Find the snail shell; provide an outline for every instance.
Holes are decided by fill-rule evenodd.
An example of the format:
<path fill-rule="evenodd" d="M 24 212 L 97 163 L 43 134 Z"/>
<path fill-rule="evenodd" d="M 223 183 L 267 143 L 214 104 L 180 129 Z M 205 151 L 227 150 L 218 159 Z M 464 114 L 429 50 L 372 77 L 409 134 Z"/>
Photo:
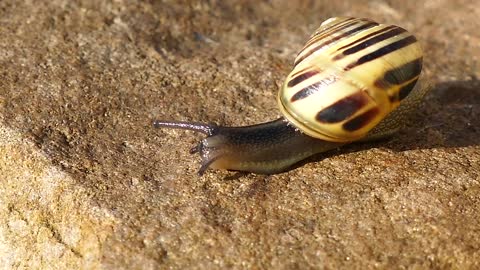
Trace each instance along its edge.
<path fill-rule="evenodd" d="M 404 29 L 393 25 L 379 24 L 368 19 L 348 18 L 333 18 L 324 22 L 311 37 L 295 59 L 295 65 L 278 96 L 279 106 L 284 116 L 303 132 L 313 137 L 330 141 L 343 142 L 353 141 L 363 137 L 389 113 L 396 108 L 414 87 L 422 69 L 422 50 L 416 38 Z"/>
<path fill-rule="evenodd" d="M 196 131 L 208 135 L 197 146 L 191 149 L 190 153 L 199 153 L 202 159 L 202 165 L 198 173 L 202 174 L 209 167 L 267 174 L 283 172 L 297 162 L 315 154 L 327 151 L 357 140 L 368 141 L 389 136 L 402 127 L 408 115 L 413 112 L 429 89 L 419 80 L 422 68 L 422 51 L 416 38 L 401 27 L 376 23 L 368 19 L 335 17 L 323 22 L 296 57 L 293 70 L 288 76 L 278 95 L 278 103 L 284 117 L 274 121 L 246 127 L 223 127 L 211 124 L 155 120 L 154 127 L 176 128 Z"/>

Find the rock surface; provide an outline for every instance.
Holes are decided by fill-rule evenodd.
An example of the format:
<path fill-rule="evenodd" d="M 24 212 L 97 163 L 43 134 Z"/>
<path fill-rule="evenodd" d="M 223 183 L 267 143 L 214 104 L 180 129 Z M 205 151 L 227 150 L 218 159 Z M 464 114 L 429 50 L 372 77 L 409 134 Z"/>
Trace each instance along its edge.
<path fill-rule="evenodd" d="M 304 269 L 373 268 L 476 269 L 480 267 L 480 89 L 479 75 L 480 39 L 480 7 L 476 0 L 382 1 L 213 1 L 72 1 L 54 0 L 46 2 L 2 0 L 0 9 L 0 268 L 61 269 L 227 269 Z M 312 158 L 286 173 L 269 176 L 210 170 L 202 177 L 195 175 L 200 158 L 188 155 L 188 150 L 202 136 L 183 131 L 152 129 L 151 122 L 154 118 L 214 122 L 227 125 L 247 125 L 277 118 L 276 93 L 291 66 L 294 57 L 312 31 L 326 18 L 341 15 L 366 17 L 403 26 L 417 35 L 425 49 L 426 71 L 432 77 L 433 89 L 409 126 L 391 140 L 365 145 L 356 145 Z"/>

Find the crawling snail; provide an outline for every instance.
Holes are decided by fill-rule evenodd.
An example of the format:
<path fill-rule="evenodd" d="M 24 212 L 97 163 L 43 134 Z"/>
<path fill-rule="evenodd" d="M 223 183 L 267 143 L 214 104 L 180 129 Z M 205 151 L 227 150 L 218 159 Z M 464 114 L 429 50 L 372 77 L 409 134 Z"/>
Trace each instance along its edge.
<path fill-rule="evenodd" d="M 223 127 L 211 124 L 165 121 L 155 120 L 153 126 L 160 127 L 186 129 L 203 133 L 208 136 L 191 149 L 190 153 L 199 153 L 202 159 L 202 164 L 198 173 L 202 175 L 208 167 L 268 174 L 283 172 L 295 163 L 317 153 L 324 152 L 354 141 L 369 141 L 385 137 L 392 134 L 402 127 L 409 113 L 413 112 L 428 90 L 419 80 L 422 68 L 422 51 L 416 38 L 404 29 L 393 25 L 379 24 L 368 19 L 336 17 L 323 22 L 296 57 L 293 68 L 278 95 L 279 107 L 284 117 L 274 121 L 246 127 Z"/>

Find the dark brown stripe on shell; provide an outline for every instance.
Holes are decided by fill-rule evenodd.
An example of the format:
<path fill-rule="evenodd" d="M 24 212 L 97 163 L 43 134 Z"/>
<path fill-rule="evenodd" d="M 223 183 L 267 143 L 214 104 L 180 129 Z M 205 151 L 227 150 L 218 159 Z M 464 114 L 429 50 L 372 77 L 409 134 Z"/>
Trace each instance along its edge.
<path fill-rule="evenodd" d="M 290 80 L 289 81 L 287 84 L 288 87 L 293 87 L 298 84 L 307 79 L 319 73 L 319 70 L 314 69 L 314 70 L 309 71 L 302 73 Z"/>
<path fill-rule="evenodd" d="M 415 80 L 409 83 L 401 88 L 400 87 L 399 94 L 399 99 L 402 100 L 408 96 L 411 91 L 412 91 L 418 80 L 418 79 Z"/>
<path fill-rule="evenodd" d="M 355 117 L 342 125 L 343 129 L 347 131 L 353 132 L 362 128 L 372 121 L 378 114 L 380 112 L 378 107 L 375 107 Z"/>
<path fill-rule="evenodd" d="M 290 101 L 293 102 L 303 99 L 317 92 L 323 88 L 327 86 L 336 82 L 338 78 L 337 76 L 333 75 L 323 78 L 323 79 L 304 88 L 297 92 L 291 97 Z"/>
<path fill-rule="evenodd" d="M 355 53 L 371 46 L 387 39 L 400 34 L 407 31 L 405 29 L 398 27 L 395 28 L 385 33 L 376 36 L 372 38 L 362 42 L 344 51 L 343 52 L 344 55 L 349 55 Z"/>
<path fill-rule="evenodd" d="M 348 47 L 350 47 L 363 41 L 377 35 L 390 30 L 393 28 L 395 28 L 398 26 L 391 25 L 387 27 L 386 27 L 371 33 L 361 38 L 356 40 L 349 44 L 343 46 L 337 49 L 337 51 L 343 50 L 344 49 Z"/>
<path fill-rule="evenodd" d="M 416 77 L 420 74 L 422 67 L 422 57 L 420 57 L 401 66 L 386 72 L 383 79 L 387 82 L 391 84 L 402 84 Z"/>
<path fill-rule="evenodd" d="M 322 84 L 321 82 L 317 82 L 306 87 L 297 92 L 291 97 L 290 101 L 293 102 L 303 99 L 318 91 Z"/>
<path fill-rule="evenodd" d="M 396 94 L 392 96 L 388 96 L 390 103 L 394 103 L 398 101 L 399 101 L 398 94 Z"/>
<path fill-rule="evenodd" d="M 360 31 L 368 29 L 378 25 L 378 23 L 374 22 L 369 22 L 365 24 L 345 32 L 340 35 L 325 42 L 323 42 L 320 46 L 322 47 L 330 44 L 341 39 L 352 35 Z"/>
<path fill-rule="evenodd" d="M 351 18 L 351 19 L 343 21 L 339 23 L 334 25 L 334 27 L 331 27 L 327 29 L 324 29 L 320 31 L 315 33 L 315 35 L 310 38 L 307 42 L 305 46 L 306 48 L 310 44 L 317 40 L 325 37 L 349 27 L 358 23 L 362 19 L 356 18 Z"/>
<path fill-rule="evenodd" d="M 316 31 L 314 35 L 316 35 L 323 32 L 329 31 L 333 28 L 338 26 L 344 23 L 346 23 L 355 19 L 357 19 L 352 17 L 353 18 L 349 18 L 342 21 L 340 21 L 335 24 L 331 25 L 327 28 L 323 29 L 320 31 Z"/>
<path fill-rule="evenodd" d="M 318 112 L 316 116 L 316 120 L 323 123 L 337 123 L 346 120 L 367 104 L 368 104 L 369 100 L 365 94 L 365 93 L 361 91 L 354 94 L 346 97 L 340 100 Z"/>
<path fill-rule="evenodd" d="M 310 55 L 317 50 L 309 50 L 311 45 L 312 45 L 316 42 L 334 33 L 342 30 L 351 26 L 359 23 L 359 21 L 364 20 L 368 20 L 366 19 L 357 19 L 359 18 L 355 19 L 351 22 L 343 25 L 338 23 L 336 28 L 333 28 L 328 31 L 321 31 L 317 33 L 311 38 L 308 40 L 306 44 L 302 49 L 297 55 L 297 56 L 301 54 L 305 51 L 307 50 L 311 51 L 307 54 Z M 294 63 L 294 65 L 296 65 L 306 58 L 306 56 L 304 56 L 300 59 L 296 59 Z"/>
<path fill-rule="evenodd" d="M 309 52 L 304 55 L 299 59 L 295 62 L 295 64 L 300 62 L 302 61 L 309 56 L 319 49 L 323 47 L 341 39 L 352 35 L 360 31 L 368 29 L 378 25 L 378 23 L 374 22 L 369 22 L 365 24 L 345 32 L 338 36 L 319 44 L 312 48 L 309 48 Z"/>
<path fill-rule="evenodd" d="M 311 36 L 302 49 L 299 53 L 300 53 L 305 50 L 312 44 L 324 38 L 329 36 L 334 33 L 352 25 L 356 24 L 358 19 L 355 20 L 355 21 L 345 24 L 347 21 L 344 21 L 334 25 L 336 27 L 330 28 L 327 30 L 325 29 L 321 31 L 317 32 L 312 36 Z"/>
<path fill-rule="evenodd" d="M 402 39 L 387 45 L 368 54 L 363 56 L 357 60 L 357 61 L 350 64 L 344 68 L 345 72 L 353 68 L 373 60 L 400 49 L 409 45 L 417 41 L 417 39 L 413 36 L 409 36 Z"/>
<path fill-rule="evenodd" d="M 387 89 L 394 85 L 400 85 L 406 82 L 411 80 L 419 75 L 421 71 L 422 67 L 422 56 L 401 66 L 390 70 L 386 72 L 382 78 L 376 80 L 374 83 L 375 86 L 382 89 Z"/>
<path fill-rule="evenodd" d="M 304 73 L 306 70 L 311 69 L 311 66 L 306 66 L 308 67 L 305 67 L 299 70 L 292 74 L 291 73 L 291 77 L 294 77 L 301 73 Z"/>

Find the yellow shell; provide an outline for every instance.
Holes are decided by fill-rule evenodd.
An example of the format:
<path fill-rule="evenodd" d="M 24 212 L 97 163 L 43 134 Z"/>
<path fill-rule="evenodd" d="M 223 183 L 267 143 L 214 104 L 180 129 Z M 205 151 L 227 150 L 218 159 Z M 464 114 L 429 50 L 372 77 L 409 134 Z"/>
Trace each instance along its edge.
<path fill-rule="evenodd" d="M 349 142 L 363 137 L 374 127 L 404 99 L 414 87 L 420 75 L 422 67 L 422 50 L 416 38 L 404 29 L 393 25 L 379 24 L 368 19 L 336 17 L 324 21 L 296 57 L 294 69 L 288 76 L 278 96 L 279 106 L 286 119 L 299 129 L 308 135 L 325 140 L 339 142 Z"/>

